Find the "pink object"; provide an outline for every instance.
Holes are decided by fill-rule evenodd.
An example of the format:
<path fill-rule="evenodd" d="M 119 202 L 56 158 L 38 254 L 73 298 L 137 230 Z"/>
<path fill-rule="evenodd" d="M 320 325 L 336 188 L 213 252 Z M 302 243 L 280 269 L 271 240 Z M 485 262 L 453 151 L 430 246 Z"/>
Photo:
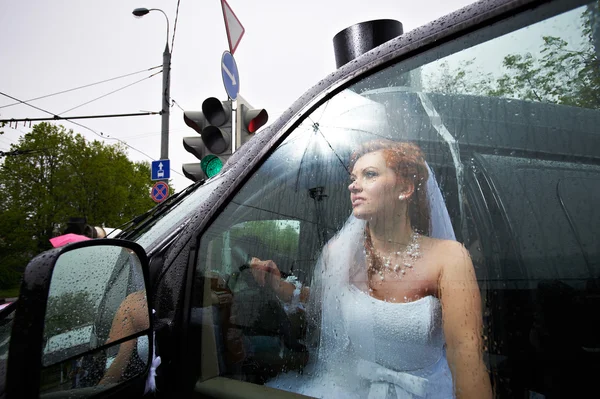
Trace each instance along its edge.
<path fill-rule="evenodd" d="M 81 235 L 71 233 L 67 234 L 66 234 L 49 239 L 54 248 L 59 247 L 60 247 L 71 243 L 83 241 L 91 239 L 87 237 L 82 235 Z"/>

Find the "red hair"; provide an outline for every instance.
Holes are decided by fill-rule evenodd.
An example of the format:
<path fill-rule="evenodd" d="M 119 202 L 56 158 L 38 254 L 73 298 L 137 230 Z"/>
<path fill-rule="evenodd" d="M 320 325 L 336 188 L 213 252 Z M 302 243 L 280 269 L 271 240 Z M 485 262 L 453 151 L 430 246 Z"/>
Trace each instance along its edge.
<path fill-rule="evenodd" d="M 394 171 L 398 178 L 405 182 L 411 182 L 414 186 L 414 191 L 409 200 L 408 213 L 409 218 L 412 228 L 422 234 L 428 235 L 430 231 L 430 213 L 427 195 L 426 183 L 429 176 L 429 173 L 422 150 L 416 144 L 407 142 L 397 142 L 383 139 L 366 142 L 360 145 L 352 154 L 350 158 L 349 170 L 353 169 L 356 162 L 360 157 L 369 153 L 381 151 L 387 166 Z"/>

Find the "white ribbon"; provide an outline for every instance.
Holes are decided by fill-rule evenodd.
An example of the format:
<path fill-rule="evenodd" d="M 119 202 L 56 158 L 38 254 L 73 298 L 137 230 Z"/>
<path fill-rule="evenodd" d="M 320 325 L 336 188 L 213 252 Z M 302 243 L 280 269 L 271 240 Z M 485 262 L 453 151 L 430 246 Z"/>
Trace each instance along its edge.
<path fill-rule="evenodd" d="M 146 381 L 144 394 L 156 391 L 156 370 L 161 363 L 161 357 L 155 355 L 156 348 L 155 339 L 155 334 L 153 331 L 153 345 L 152 360 L 150 369 Z M 156 312 L 152 309 L 153 314 Z"/>
<path fill-rule="evenodd" d="M 384 367 L 376 363 L 360 359 L 357 366 L 357 374 L 371 382 L 368 399 L 386 399 L 390 383 L 394 385 L 397 398 L 399 399 L 412 398 L 414 394 L 417 397 L 424 397 L 427 392 L 428 379 L 410 374 L 406 372 L 395 371 Z"/>
<path fill-rule="evenodd" d="M 283 281 L 293 284 L 295 287 L 290 303 L 284 303 L 284 307 L 285 311 L 289 314 L 294 312 L 299 309 L 301 310 L 305 310 L 303 305 L 300 301 L 300 296 L 302 287 L 302 283 L 298 280 L 296 276 L 290 275 Z"/>

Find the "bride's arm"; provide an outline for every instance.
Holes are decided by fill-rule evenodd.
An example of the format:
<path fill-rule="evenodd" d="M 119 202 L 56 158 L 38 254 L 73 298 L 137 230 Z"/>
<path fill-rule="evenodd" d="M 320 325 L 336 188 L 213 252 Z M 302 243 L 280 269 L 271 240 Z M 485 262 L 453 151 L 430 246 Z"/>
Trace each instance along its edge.
<path fill-rule="evenodd" d="M 279 276 L 278 278 L 274 278 L 271 285 L 276 294 L 282 301 L 287 302 L 292 302 L 293 297 L 297 287 L 294 284 L 284 280 Z M 306 286 L 302 286 L 297 294 L 300 302 L 306 303 L 308 301 L 310 289 Z"/>
<path fill-rule="evenodd" d="M 457 398 L 492 398 L 492 390 L 488 374 L 483 359 L 482 330 L 482 317 L 480 293 L 471 259 L 466 249 L 460 243 L 453 241 L 442 241 L 439 253 L 444 254 L 444 262 L 440 275 L 439 283 L 444 331 L 447 347 L 447 357 L 453 376 Z"/>
<path fill-rule="evenodd" d="M 283 279 L 277 266 L 272 260 L 267 260 L 263 261 L 257 258 L 253 257 L 250 262 L 250 266 L 254 278 L 262 287 L 266 284 L 271 287 L 280 299 L 285 302 L 291 302 L 294 296 L 294 292 L 297 288 L 296 285 Z M 309 295 L 309 287 L 304 286 L 300 288 L 299 299 L 302 302 L 307 302 Z"/>

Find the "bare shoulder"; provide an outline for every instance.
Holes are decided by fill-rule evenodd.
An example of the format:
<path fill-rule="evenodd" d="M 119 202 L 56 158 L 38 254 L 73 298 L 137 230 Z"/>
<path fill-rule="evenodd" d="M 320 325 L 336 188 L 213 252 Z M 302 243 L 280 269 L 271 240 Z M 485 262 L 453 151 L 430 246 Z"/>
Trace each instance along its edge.
<path fill-rule="evenodd" d="M 426 236 L 422 236 L 421 241 L 421 245 L 424 250 L 430 251 L 438 255 L 451 256 L 456 257 L 460 257 L 469 256 L 467 251 L 463 244 L 457 242 L 459 241 L 434 238 Z"/>
<path fill-rule="evenodd" d="M 423 237 L 423 242 L 422 246 L 424 251 L 430 251 L 431 255 L 437 259 L 440 267 L 440 272 L 459 272 L 470 271 L 473 267 L 468 250 L 460 242 L 452 240 L 439 239 L 428 237 Z"/>

